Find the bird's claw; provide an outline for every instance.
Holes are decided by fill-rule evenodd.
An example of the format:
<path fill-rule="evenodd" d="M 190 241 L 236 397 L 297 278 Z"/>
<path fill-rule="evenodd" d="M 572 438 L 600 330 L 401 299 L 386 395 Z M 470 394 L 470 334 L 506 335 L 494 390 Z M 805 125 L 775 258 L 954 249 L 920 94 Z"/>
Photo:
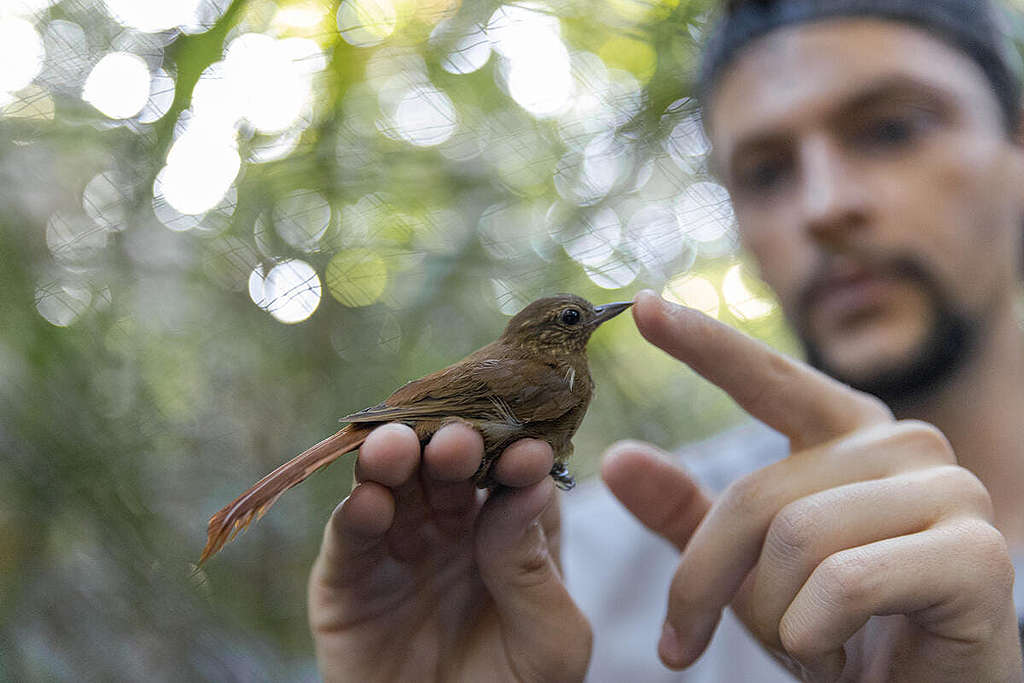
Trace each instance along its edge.
<path fill-rule="evenodd" d="M 550 475 L 559 489 L 565 491 L 571 490 L 576 484 L 574 477 L 570 474 L 565 463 L 561 462 L 555 462 L 550 471 Z"/>

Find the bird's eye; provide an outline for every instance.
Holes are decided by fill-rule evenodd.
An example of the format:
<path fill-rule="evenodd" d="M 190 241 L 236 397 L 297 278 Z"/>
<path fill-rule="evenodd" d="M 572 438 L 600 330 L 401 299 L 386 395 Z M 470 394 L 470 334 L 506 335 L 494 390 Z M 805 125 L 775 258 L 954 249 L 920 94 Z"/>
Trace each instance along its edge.
<path fill-rule="evenodd" d="M 560 317 L 563 324 L 570 325 L 575 325 L 580 321 L 581 317 L 579 310 L 572 308 L 567 308 L 561 312 Z"/>

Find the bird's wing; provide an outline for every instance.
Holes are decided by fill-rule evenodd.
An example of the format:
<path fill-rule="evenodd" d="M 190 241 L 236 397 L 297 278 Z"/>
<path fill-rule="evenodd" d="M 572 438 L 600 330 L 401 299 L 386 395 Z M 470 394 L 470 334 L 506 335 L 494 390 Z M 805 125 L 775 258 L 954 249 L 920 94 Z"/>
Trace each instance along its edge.
<path fill-rule="evenodd" d="M 570 391 L 565 377 L 554 367 L 535 360 L 481 359 L 460 363 L 404 385 L 382 403 L 342 418 L 342 422 L 379 422 L 456 416 L 468 419 L 525 423 L 555 419 L 577 406 L 582 398 Z"/>
<path fill-rule="evenodd" d="M 505 392 L 505 400 L 510 410 L 520 422 L 539 422 L 557 419 L 590 398 L 574 390 L 575 376 L 570 377 L 565 370 L 536 359 L 499 364 L 485 374 L 489 382 L 504 387 L 514 387 L 514 391 Z"/>

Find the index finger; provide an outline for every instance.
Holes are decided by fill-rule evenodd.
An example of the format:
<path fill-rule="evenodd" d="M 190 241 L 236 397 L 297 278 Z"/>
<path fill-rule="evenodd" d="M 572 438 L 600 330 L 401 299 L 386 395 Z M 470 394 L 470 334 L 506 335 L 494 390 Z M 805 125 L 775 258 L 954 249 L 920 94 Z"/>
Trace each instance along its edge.
<path fill-rule="evenodd" d="M 639 330 L 646 339 L 682 362 L 725 391 L 748 413 L 788 437 L 794 450 L 799 450 L 825 442 L 859 428 L 892 419 L 890 410 L 876 398 L 850 388 L 803 363 L 771 349 L 764 344 L 696 310 L 672 304 L 646 289 L 636 296 L 633 314 Z"/>

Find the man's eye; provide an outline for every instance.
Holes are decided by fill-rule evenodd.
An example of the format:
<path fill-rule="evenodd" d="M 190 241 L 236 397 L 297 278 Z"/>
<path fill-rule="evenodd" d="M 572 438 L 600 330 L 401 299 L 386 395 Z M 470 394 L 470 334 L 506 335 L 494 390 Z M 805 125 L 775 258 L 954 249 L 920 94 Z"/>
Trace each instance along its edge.
<path fill-rule="evenodd" d="M 752 164 L 739 173 L 739 183 L 744 189 L 754 192 L 764 192 L 772 190 L 784 181 L 787 171 L 787 167 L 784 161 L 780 159 L 766 159 Z"/>
<path fill-rule="evenodd" d="M 882 150 L 907 146 L 915 141 L 920 131 L 920 125 L 918 121 L 908 117 L 885 117 L 873 121 L 862 129 L 857 135 L 858 142 L 869 148 Z"/>

